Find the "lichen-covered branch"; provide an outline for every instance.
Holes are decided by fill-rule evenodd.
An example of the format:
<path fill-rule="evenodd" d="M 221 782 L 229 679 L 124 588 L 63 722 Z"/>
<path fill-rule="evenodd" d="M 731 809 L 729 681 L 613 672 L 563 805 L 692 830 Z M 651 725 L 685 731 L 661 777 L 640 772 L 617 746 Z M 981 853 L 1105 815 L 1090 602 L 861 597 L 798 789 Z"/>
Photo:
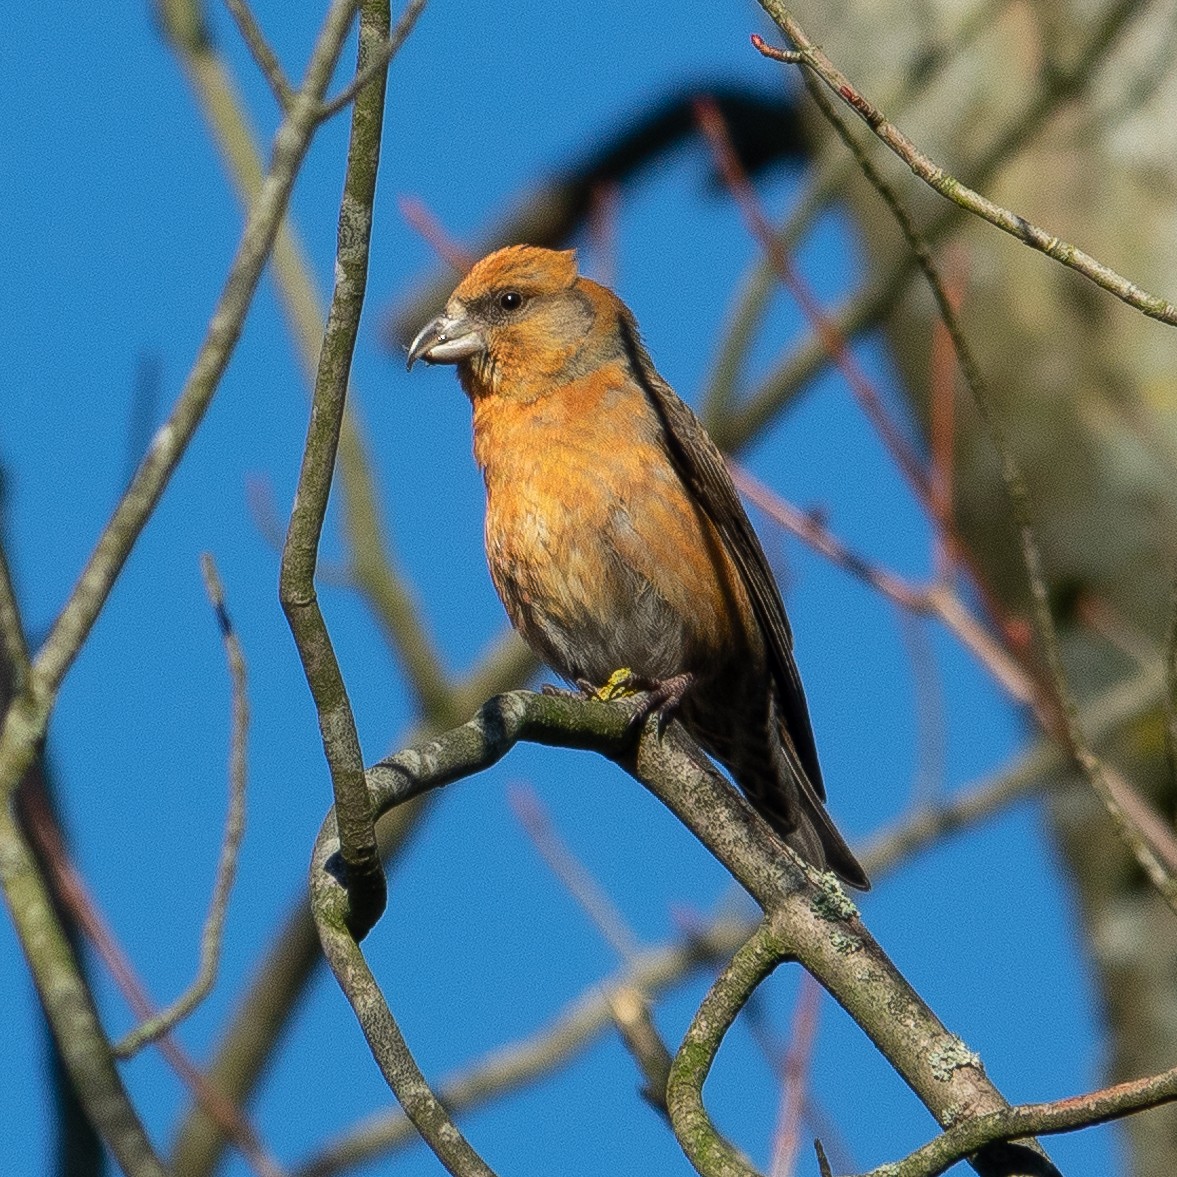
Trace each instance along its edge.
<path fill-rule="evenodd" d="M 368 781 L 377 813 L 495 763 L 519 740 L 594 750 L 613 758 L 675 812 L 766 912 L 783 956 L 798 960 L 843 1005 L 942 1124 L 1008 1107 L 973 1054 L 945 1029 L 897 971 L 863 925 L 855 908 L 831 876 L 815 874 L 782 846 L 769 829 L 703 757 L 675 723 L 660 737 L 655 723 L 633 729 L 641 700 L 606 703 L 567 696 L 514 692 L 489 701 L 471 721 L 420 746 L 403 751 L 369 770 Z M 312 868 L 312 905 L 319 928 L 337 929 L 351 919 L 345 892 L 329 869 L 336 844 L 333 821 L 329 818 L 317 843 Z M 993 1176 L 1049 1172 L 1039 1151 L 1033 1151 L 1033 1165 L 1004 1150 L 1000 1157 L 983 1155 L 973 1161 L 979 1172 Z M 386 1075 L 393 1064 L 382 1062 Z"/>

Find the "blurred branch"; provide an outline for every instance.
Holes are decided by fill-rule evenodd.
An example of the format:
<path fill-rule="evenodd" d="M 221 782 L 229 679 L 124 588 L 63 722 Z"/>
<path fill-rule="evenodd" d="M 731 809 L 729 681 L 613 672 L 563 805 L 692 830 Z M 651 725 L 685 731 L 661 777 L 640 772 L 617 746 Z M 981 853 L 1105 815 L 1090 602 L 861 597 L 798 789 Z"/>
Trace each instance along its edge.
<path fill-rule="evenodd" d="M 147 522 L 215 392 L 239 336 L 260 275 L 267 260 L 296 177 L 317 125 L 316 108 L 332 73 L 350 24 L 354 0 L 334 0 L 314 49 L 305 82 L 292 109 L 275 136 L 271 167 L 250 210 L 241 242 L 187 382 L 167 422 L 159 431 L 100 539 L 78 583 L 37 656 L 33 676 L 37 698 L 47 707 L 87 636 L 137 538 Z"/>
<path fill-rule="evenodd" d="M 1034 705 L 1037 695 L 1036 684 L 949 587 L 941 584 L 922 586 L 913 584 L 887 569 L 878 567 L 846 545 L 818 518 L 793 506 L 736 463 L 729 463 L 733 478 L 741 493 L 773 520 L 825 556 L 850 575 L 869 585 L 900 607 L 916 614 L 937 617 L 993 676 L 1012 698 L 1022 703 Z"/>
<path fill-rule="evenodd" d="M 107 1152 L 87 1113 L 45 1010 L 40 1007 L 41 1035 L 45 1048 L 51 1109 L 52 1160 L 46 1170 L 60 1177 L 103 1177 L 107 1169 Z M 16 824 L 27 840 L 65 938 L 76 959 L 82 983 L 88 987 L 90 978 L 88 962 L 81 951 L 82 934 L 51 871 L 51 853 L 38 838 L 38 826 L 50 827 L 64 845 L 60 816 L 55 805 L 55 790 L 44 751 L 34 759 L 11 799 Z M 0 466 L 0 716 L 7 710 L 14 693 L 24 688 L 30 668 L 22 620 L 6 558 L 7 523 L 5 471 Z"/>
<path fill-rule="evenodd" d="M 803 160 L 809 153 L 794 101 L 790 95 L 762 94 L 752 89 L 703 82 L 686 95 L 680 90 L 635 112 L 629 111 L 620 129 L 602 136 L 599 145 L 559 167 L 557 175 L 538 187 L 516 209 L 490 227 L 480 238 L 477 257 L 505 245 L 522 243 L 554 247 L 564 246 L 587 223 L 598 192 L 607 187 L 628 185 L 691 135 L 693 129 L 692 96 L 707 94 L 719 108 L 732 131 L 741 164 L 747 172 L 756 173 L 776 163 Z M 430 277 L 389 313 L 383 332 L 388 349 L 400 355 L 425 321 L 440 310 L 453 287 L 452 275 Z"/>
<path fill-rule="evenodd" d="M 342 502 L 342 530 L 355 583 L 374 612 L 423 715 L 444 724 L 456 721 L 448 709 L 448 689 L 439 658 L 409 591 L 396 568 L 379 506 L 370 463 L 353 407 L 347 407 L 339 436 L 338 473 Z M 240 199 L 247 210 L 255 205 L 262 182 L 262 150 L 230 73 L 206 35 L 188 35 L 187 30 L 202 23 L 200 0 L 161 0 L 165 32 L 190 81 Z M 289 217 L 283 221 L 274 240 L 271 264 L 278 296 L 295 341 L 299 360 L 312 388 L 316 375 L 325 319 L 306 252 Z M 407 10 L 389 44 L 409 25 Z M 316 117 L 322 118 L 321 103 Z"/>
<path fill-rule="evenodd" d="M 765 934 L 739 961 L 753 963 L 715 997 L 734 1011 L 764 972 L 781 959 L 797 959 L 832 993 L 942 1123 L 1007 1107 L 971 1053 L 942 1026 L 897 971 L 863 925 L 854 906 L 830 875 L 817 875 L 787 850 L 674 723 L 659 737 L 656 723 L 634 730 L 642 699 L 606 703 L 567 696 L 515 692 L 490 700 L 469 723 L 382 762 L 368 771 L 368 783 L 378 812 L 492 765 L 519 740 L 599 751 L 628 771 L 676 814 L 766 911 Z M 329 817 L 316 844 L 311 875 L 312 907 L 335 973 L 350 999 L 384 1073 L 408 1112 L 428 1139 L 439 1134 L 436 1097 L 424 1097 L 420 1077 L 359 954 L 358 945 L 348 937 L 347 892 L 329 866 L 338 846 L 333 818 Z M 1040 1151 L 1033 1154 L 1037 1169 L 1029 1169 L 1007 1151 L 998 1158 L 983 1152 L 973 1162 L 986 1175 L 1044 1172 Z M 692 1043 L 680 1071 L 683 1082 L 701 1081 L 705 1070 Z M 444 1139 L 429 1139 L 435 1148 L 455 1145 L 447 1129 Z"/>
<path fill-rule="evenodd" d="M 92 1124 L 129 1177 L 166 1177 L 166 1170 L 158 1158 L 122 1082 L 88 988 L 52 904 L 52 899 L 29 845 L 15 821 L 12 805 L 6 797 L 0 807 L 0 883 L 42 1004 L 74 1086 Z"/>
<path fill-rule="evenodd" d="M 365 782 L 362 753 L 344 681 L 317 598 L 314 575 L 344 414 L 349 375 L 365 292 L 384 106 L 386 71 L 383 67 L 376 83 L 360 89 L 354 107 L 338 228 L 334 291 L 319 360 L 305 450 L 281 564 L 279 597 L 294 637 L 315 704 L 332 783 L 340 835 L 340 856 L 351 898 L 350 909 L 359 926 L 371 927 L 386 905 L 386 884 L 375 832 L 375 821 Z M 357 75 L 387 42 L 391 18 L 388 0 L 361 0 Z"/>
<path fill-rule="evenodd" d="M 243 236 L 185 387 L 105 528 L 79 580 L 27 674 L 24 688 L 6 710 L 0 743 L 0 877 L 39 994 L 87 1113 L 127 1172 L 134 1175 L 163 1172 L 119 1078 L 87 988 L 29 846 L 14 821 L 9 801 L 38 752 L 57 691 L 106 601 L 127 557 L 153 512 L 215 392 L 237 340 L 300 167 L 316 127 L 316 110 L 340 53 L 353 12 L 351 0 L 335 0 L 314 46 L 304 86 L 275 138 L 271 167 L 249 212 Z M 203 32 L 198 24 L 189 31 L 198 42 Z"/>
<path fill-rule="evenodd" d="M 624 962 L 628 963 L 639 953 L 641 946 L 636 935 L 601 884 L 576 857 L 555 828 L 541 801 L 532 788 L 520 785 L 511 788 L 508 793 L 508 801 L 513 812 L 544 862 L 585 913 L 602 937 Z"/>
<path fill-rule="evenodd" d="M 223 589 L 211 555 L 205 553 L 201 562 L 207 592 L 220 628 L 232 684 L 232 724 L 229 773 L 230 799 L 225 829 L 210 906 L 202 934 L 198 974 L 187 991 L 163 1011 L 149 1018 L 115 1045 L 114 1052 L 120 1058 L 129 1058 L 143 1047 L 168 1033 L 198 1005 L 212 989 L 219 967 L 224 922 L 245 827 L 245 801 L 247 766 L 246 750 L 249 720 L 246 667 L 240 644 L 226 608 Z"/>
<path fill-rule="evenodd" d="M 672 1061 L 672 1057 L 654 1022 L 650 1000 L 645 993 L 632 985 L 606 992 L 614 1024 L 626 1048 L 637 1065 L 644 1082 L 638 1091 L 648 1104 L 664 1116 L 669 1117 L 666 1095 Z"/>
<path fill-rule="evenodd" d="M 157 1017 L 153 1003 L 71 859 L 60 828 L 49 809 L 47 796 L 22 788 L 20 795 L 24 825 L 61 905 L 93 945 L 137 1019 L 148 1023 Z M 222 1096 L 167 1031 L 157 1044 L 162 1055 L 202 1109 L 246 1159 L 259 1177 L 281 1177 L 281 1171 L 240 1109 Z M 241 742 L 235 739 L 232 760 Z"/>
<path fill-rule="evenodd" d="M 715 922 L 672 943 L 642 950 L 624 970 L 590 985 L 548 1024 L 525 1038 L 498 1047 L 439 1084 L 438 1097 L 453 1114 L 483 1106 L 572 1063 L 579 1052 L 617 1021 L 611 995 L 631 989 L 653 997 L 729 957 L 752 930 L 745 921 L 727 918 Z M 404 1113 L 381 1111 L 344 1132 L 294 1171 L 291 1177 L 330 1177 L 418 1140 Z"/>
<path fill-rule="evenodd" d="M 772 262 L 762 254 L 746 271 L 701 400 L 709 428 L 727 412 L 734 400 L 746 357 L 775 285 Z M 974 5 L 961 15 L 958 28 L 938 42 L 928 42 L 915 60 L 900 67 L 898 85 L 886 101 L 890 109 L 902 112 L 940 78 L 945 69 L 982 34 L 989 32 L 1011 0 L 995 0 Z M 821 212 L 840 200 L 854 174 L 854 165 L 843 152 L 830 150 L 828 145 L 812 163 L 805 189 L 775 235 L 786 254 L 793 254 Z"/>
<path fill-rule="evenodd" d="M 243 40 L 268 83 L 281 110 L 286 113 L 293 103 L 294 93 L 276 56 L 267 41 L 248 4 L 241 0 L 224 0 L 237 25 Z"/>
<path fill-rule="evenodd" d="M 1165 661 L 1166 687 L 1163 704 L 1165 714 L 1167 751 L 1171 784 L 1177 787 L 1177 578 L 1171 591 L 1170 619 L 1165 646 Z"/>
<path fill-rule="evenodd" d="M 762 7 L 797 48 L 793 51 L 773 49 L 755 34 L 752 42 L 762 54 L 774 60 L 801 65 L 821 79 L 830 90 L 860 116 L 874 134 L 911 168 L 912 172 L 947 199 L 996 226 L 1017 239 L 1079 273 L 1134 308 L 1169 325 L 1177 325 L 1177 307 L 1162 297 L 1151 295 L 1083 251 L 1011 211 L 1002 208 L 953 177 L 923 153 L 869 101 L 808 37 L 781 0 L 761 0 Z"/>
<path fill-rule="evenodd" d="M 773 1144 L 770 1177 L 793 1177 L 800 1146 L 803 1114 L 811 1099 L 807 1088 L 820 1008 L 821 990 L 810 974 L 804 973 L 797 994 L 788 1049 L 778 1069 L 782 1088 L 781 1109 Z"/>
<path fill-rule="evenodd" d="M 707 100 L 698 100 L 695 108 L 697 120 L 710 146 L 721 174 L 744 219 L 749 232 L 764 253 L 780 281 L 792 296 L 831 360 L 842 374 L 856 401 L 919 502 L 931 513 L 930 489 L 928 478 L 910 443 L 884 408 L 881 397 L 850 350 L 847 340 L 824 312 L 807 284 L 796 270 L 759 204 L 755 191 L 739 163 L 723 118 L 715 104 Z"/>
<path fill-rule="evenodd" d="M 986 151 L 971 161 L 970 172 L 976 184 L 988 181 L 1006 161 L 1048 122 L 1051 115 L 1081 94 L 1097 74 L 1096 68 L 1145 0 L 1115 0 L 1093 17 L 1088 36 L 1068 63 L 1046 72 L 1040 88 Z M 812 333 L 724 419 L 708 418 L 708 428 L 721 448 L 734 453 L 748 443 L 799 390 L 820 372 L 829 360 L 820 340 Z M 877 267 L 867 287 L 830 316 L 843 337 L 852 338 L 876 325 L 894 306 L 898 292 L 904 290 L 918 268 L 909 248 L 902 247 Z M 948 204 L 922 228 L 926 239 L 935 243 L 966 219 L 966 212 L 955 204 Z M 749 284 L 750 297 L 769 286 L 772 269 L 766 264 Z M 754 317 L 754 305 L 737 310 L 737 323 Z"/>

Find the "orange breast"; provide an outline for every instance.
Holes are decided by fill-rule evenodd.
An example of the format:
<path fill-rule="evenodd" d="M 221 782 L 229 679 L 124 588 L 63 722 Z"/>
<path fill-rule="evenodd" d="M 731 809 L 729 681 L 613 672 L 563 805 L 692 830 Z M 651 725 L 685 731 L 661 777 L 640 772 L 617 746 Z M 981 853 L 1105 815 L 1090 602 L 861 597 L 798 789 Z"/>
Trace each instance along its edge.
<path fill-rule="evenodd" d="M 487 490 L 486 547 L 492 577 L 513 623 L 547 662 L 567 677 L 601 682 L 622 665 L 648 678 L 661 679 L 689 670 L 709 677 L 735 656 L 747 656 L 752 624 L 748 598 L 713 528 L 691 499 L 661 447 L 658 422 L 642 391 L 626 380 L 623 371 L 605 371 L 564 386 L 545 398 L 525 404 L 490 395 L 474 401 L 475 454 L 484 471 Z"/>

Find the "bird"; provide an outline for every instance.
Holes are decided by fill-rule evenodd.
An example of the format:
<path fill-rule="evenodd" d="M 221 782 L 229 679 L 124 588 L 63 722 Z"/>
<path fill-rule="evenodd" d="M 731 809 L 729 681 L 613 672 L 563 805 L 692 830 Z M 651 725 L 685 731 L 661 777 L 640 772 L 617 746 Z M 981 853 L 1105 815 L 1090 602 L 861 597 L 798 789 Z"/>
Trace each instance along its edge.
<path fill-rule="evenodd" d="M 472 407 L 474 454 L 486 487 L 485 543 L 490 574 L 510 620 L 535 653 L 565 680 L 579 686 L 629 683 L 652 692 L 661 719 L 675 718 L 705 752 L 724 767 L 760 816 L 801 858 L 858 889 L 869 889 L 868 877 L 825 809 L 825 790 L 788 620 L 778 586 L 720 451 L 694 412 L 656 371 L 631 311 L 614 292 L 579 273 L 575 251 L 514 244 L 483 257 L 461 280 L 441 313 L 423 326 L 408 348 L 407 363 L 452 364 Z"/>

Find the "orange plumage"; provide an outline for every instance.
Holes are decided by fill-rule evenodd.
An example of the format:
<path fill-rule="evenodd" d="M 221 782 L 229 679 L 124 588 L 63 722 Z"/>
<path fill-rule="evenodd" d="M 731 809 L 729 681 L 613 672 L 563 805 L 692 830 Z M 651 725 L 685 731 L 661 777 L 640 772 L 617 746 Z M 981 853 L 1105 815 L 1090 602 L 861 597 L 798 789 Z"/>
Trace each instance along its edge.
<path fill-rule="evenodd" d="M 473 405 L 474 447 L 487 487 L 486 546 L 492 578 L 514 625 L 542 658 L 569 681 L 602 684 L 624 666 L 642 683 L 670 683 L 677 716 L 702 747 L 723 764 L 771 826 L 804 857 L 860 888 L 869 882 L 823 808 L 824 790 L 783 604 L 765 558 L 718 451 L 695 416 L 653 369 L 630 311 L 611 291 L 577 274 L 574 253 L 517 245 L 491 254 L 475 265 L 438 316 L 413 340 L 408 359 L 457 364 L 459 378 Z"/>

